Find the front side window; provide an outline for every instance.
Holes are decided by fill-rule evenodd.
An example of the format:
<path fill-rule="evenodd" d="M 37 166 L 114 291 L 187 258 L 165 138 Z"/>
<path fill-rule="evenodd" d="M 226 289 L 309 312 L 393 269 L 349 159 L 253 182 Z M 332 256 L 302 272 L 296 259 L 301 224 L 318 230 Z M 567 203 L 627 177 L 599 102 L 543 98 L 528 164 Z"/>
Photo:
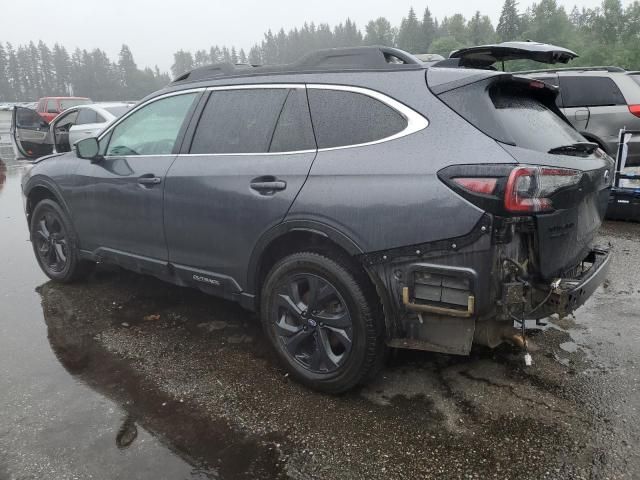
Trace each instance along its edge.
<path fill-rule="evenodd" d="M 191 146 L 190 153 L 196 154 L 267 153 L 270 146 L 275 127 L 289 92 L 287 88 L 257 88 L 255 89 L 221 90 L 212 92 L 199 121 Z"/>
<path fill-rule="evenodd" d="M 145 106 L 133 113 L 114 128 L 111 134 L 105 156 L 163 155 L 172 153 L 181 128 L 198 93 L 191 93 L 172 96 L 155 101 Z"/>
<path fill-rule="evenodd" d="M 563 106 L 568 108 L 575 107 L 590 107 L 605 106 L 626 105 L 626 101 L 620 90 L 616 84 L 612 79 L 607 77 L 579 76 L 573 77 L 560 77 L 560 84 L 563 102 Z"/>
<path fill-rule="evenodd" d="M 393 136 L 406 128 L 408 123 L 406 118 L 394 109 L 378 100 L 367 95 L 356 92 L 313 88 L 308 90 L 309 104 L 318 148 L 329 148 L 362 144 L 377 141 Z"/>

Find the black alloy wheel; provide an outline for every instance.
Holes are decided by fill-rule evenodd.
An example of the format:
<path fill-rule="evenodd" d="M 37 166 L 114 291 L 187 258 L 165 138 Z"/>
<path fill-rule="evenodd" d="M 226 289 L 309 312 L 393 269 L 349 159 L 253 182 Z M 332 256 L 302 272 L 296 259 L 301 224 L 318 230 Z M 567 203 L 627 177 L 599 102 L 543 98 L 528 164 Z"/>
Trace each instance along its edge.
<path fill-rule="evenodd" d="M 374 376 L 383 365 L 386 351 L 384 321 L 378 306 L 379 300 L 370 287 L 364 275 L 348 257 L 332 257 L 314 252 L 301 252 L 292 254 L 278 261 L 271 269 L 263 282 L 261 296 L 261 318 L 264 329 L 281 361 L 293 378 L 310 387 L 328 393 L 341 393 L 363 383 Z"/>
<path fill-rule="evenodd" d="M 272 316 L 275 320 L 275 328 L 280 342 L 289 355 L 305 368 L 314 373 L 332 373 L 345 363 L 351 351 L 353 339 L 353 330 L 351 318 L 347 304 L 338 291 L 329 281 L 311 273 L 299 273 L 286 276 L 280 283 L 276 291 L 276 300 L 272 306 Z"/>

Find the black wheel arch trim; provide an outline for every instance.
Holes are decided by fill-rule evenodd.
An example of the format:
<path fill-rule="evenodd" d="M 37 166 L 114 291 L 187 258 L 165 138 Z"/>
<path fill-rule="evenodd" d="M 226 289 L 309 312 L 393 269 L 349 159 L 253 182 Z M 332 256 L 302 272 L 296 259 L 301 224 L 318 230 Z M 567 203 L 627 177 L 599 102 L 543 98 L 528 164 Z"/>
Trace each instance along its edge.
<path fill-rule="evenodd" d="M 68 216 L 71 221 L 72 219 L 71 212 L 59 188 L 53 180 L 43 176 L 35 176 L 30 178 L 23 188 L 23 193 L 27 200 L 34 188 L 43 188 L 49 191 L 53 196 L 57 202 Z"/>
<path fill-rule="evenodd" d="M 259 271 L 259 267 L 264 253 L 271 244 L 279 238 L 287 234 L 298 231 L 302 232 L 315 234 L 327 238 L 342 248 L 349 254 L 355 256 L 364 253 L 362 249 L 349 237 L 336 228 L 321 222 L 310 220 L 292 220 L 283 222 L 275 226 L 263 234 L 258 241 L 255 246 L 250 257 L 247 275 L 247 288 L 245 293 L 256 294 L 259 288 L 258 281 Z"/>

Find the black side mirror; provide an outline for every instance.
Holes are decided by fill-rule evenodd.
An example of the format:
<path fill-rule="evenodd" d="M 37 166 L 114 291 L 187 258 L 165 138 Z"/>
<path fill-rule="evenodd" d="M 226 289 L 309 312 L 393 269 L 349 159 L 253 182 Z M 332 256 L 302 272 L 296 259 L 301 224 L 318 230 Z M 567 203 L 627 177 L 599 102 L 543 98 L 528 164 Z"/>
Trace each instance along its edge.
<path fill-rule="evenodd" d="M 79 158 L 97 161 L 101 159 L 101 155 L 99 153 L 99 144 L 97 138 L 93 137 L 89 137 L 79 141 L 75 144 L 76 154 Z"/>

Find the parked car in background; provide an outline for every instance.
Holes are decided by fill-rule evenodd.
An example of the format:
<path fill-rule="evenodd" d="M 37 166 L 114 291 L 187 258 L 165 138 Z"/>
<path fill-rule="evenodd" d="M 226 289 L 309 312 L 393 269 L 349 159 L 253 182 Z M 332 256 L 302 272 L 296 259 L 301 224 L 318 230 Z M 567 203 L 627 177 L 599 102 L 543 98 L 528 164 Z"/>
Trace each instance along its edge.
<path fill-rule="evenodd" d="M 561 88 L 557 100 L 558 105 L 568 119 L 585 138 L 596 143 L 609 154 L 615 156 L 617 151 L 619 131 L 623 128 L 630 130 L 640 130 L 640 76 L 638 72 L 630 72 L 618 67 L 607 66 L 603 67 L 578 67 L 574 68 L 537 70 L 517 73 L 523 74 Z M 629 153 L 627 159 L 627 166 L 640 166 L 640 137 L 636 136 L 629 143 Z"/>
<path fill-rule="evenodd" d="M 84 97 L 44 97 L 38 100 L 36 110 L 38 113 L 45 121 L 50 122 L 63 111 L 75 106 L 92 103 L 91 99 Z"/>
<path fill-rule="evenodd" d="M 17 140 L 16 145 L 19 152 L 23 157 L 33 159 L 52 153 L 60 153 L 70 151 L 72 146 L 78 141 L 84 138 L 95 136 L 112 122 L 128 111 L 135 104 L 121 102 L 81 105 L 69 108 L 62 113 L 51 122 L 47 122 L 34 110 L 18 106 L 14 107 L 11 130 Z"/>
<path fill-rule="evenodd" d="M 383 47 L 361 47 L 313 52 L 293 65 L 237 69 L 232 65 L 205 67 L 183 74 L 165 89 L 151 95 L 95 137 L 77 142 L 74 152 L 43 157 L 23 176 L 22 185 L 35 257 L 47 276 L 62 283 L 81 279 L 98 262 L 107 262 L 226 298 L 260 313 L 265 333 L 283 364 L 298 381 L 325 392 L 342 392 L 372 378 L 383 364 L 387 347 L 469 354 L 473 342 L 493 347 L 504 341 L 527 345 L 513 321 L 571 313 L 589 297 L 606 277 L 610 255 L 593 245 L 607 206 L 613 171 L 613 160 L 579 134 L 555 105 L 558 90 L 542 82 L 501 72 L 430 66 L 404 51 Z"/>

